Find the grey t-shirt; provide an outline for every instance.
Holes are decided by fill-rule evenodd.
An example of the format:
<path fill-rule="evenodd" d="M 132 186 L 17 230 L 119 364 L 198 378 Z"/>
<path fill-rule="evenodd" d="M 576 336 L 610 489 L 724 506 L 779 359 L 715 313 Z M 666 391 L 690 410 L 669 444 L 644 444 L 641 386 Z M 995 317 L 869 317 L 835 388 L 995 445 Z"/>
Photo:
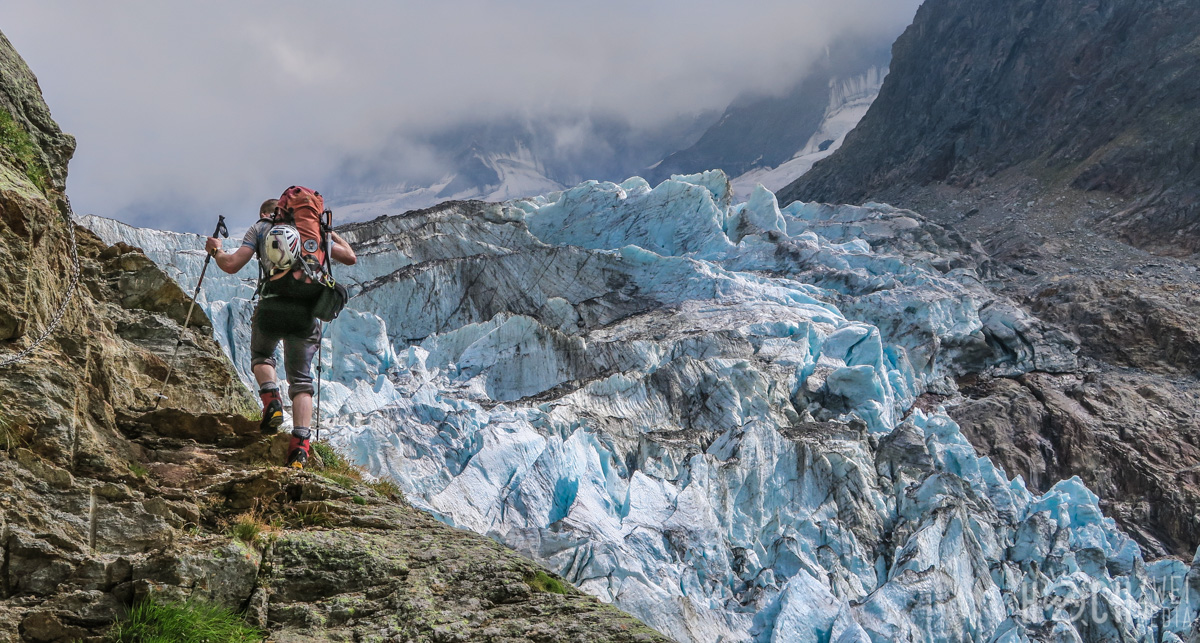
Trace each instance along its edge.
<path fill-rule="evenodd" d="M 264 272 L 270 275 L 271 266 L 265 252 L 265 239 L 268 233 L 273 226 L 272 219 L 261 218 L 249 227 L 244 236 L 242 245 L 250 247 L 254 249 Z"/>

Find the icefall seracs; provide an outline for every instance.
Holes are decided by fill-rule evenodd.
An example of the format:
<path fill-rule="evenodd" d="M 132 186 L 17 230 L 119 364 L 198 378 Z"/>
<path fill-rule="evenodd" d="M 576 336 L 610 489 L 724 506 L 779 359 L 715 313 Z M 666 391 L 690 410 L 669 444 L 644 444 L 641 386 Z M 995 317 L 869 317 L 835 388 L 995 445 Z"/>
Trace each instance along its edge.
<path fill-rule="evenodd" d="M 337 442 L 378 475 L 394 477 L 413 502 L 453 524 L 492 536 L 534 557 L 583 589 L 616 604 L 680 641 L 1194 641 L 1200 600 L 1200 561 L 1144 561 L 1138 546 L 1099 510 L 1097 498 L 1074 478 L 1037 497 L 976 452 L 937 404 L 916 404 L 925 393 L 952 393 L 959 374 L 1069 370 L 1074 364 L 1073 343 L 981 284 L 981 254 L 960 238 L 910 212 L 872 203 L 862 207 L 795 204 L 781 210 L 765 188 L 736 205 L 724 174 L 710 171 L 650 186 L 638 177 L 619 184 L 589 182 L 559 193 L 503 204 L 464 202 L 348 226 L 343 233 L 359 250 L 360 264 L 338 272 L 355 295 L 324 349 L 323 424 Z M 206 279 L 205 306 L 219 338 L 249 383 L 245 346 L 254 274 Z M 107 240 L 139 245 L 190 289 L 203 257 L 194 237 L 134 229 L 94 218 L 87 223 Z"/>

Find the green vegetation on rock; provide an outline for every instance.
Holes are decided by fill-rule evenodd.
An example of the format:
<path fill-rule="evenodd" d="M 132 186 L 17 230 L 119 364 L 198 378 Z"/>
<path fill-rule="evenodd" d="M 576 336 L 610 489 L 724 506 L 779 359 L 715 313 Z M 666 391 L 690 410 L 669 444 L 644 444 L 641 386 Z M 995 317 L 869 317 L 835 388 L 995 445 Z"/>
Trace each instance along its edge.
<path fill-rule="evenodd" d="M 256 642 L 264 640 L 262 634 L 245 623 L 239 615 L 230 610 L 213 604 L 197 601 L 183 603 L 157 602 L 148 600 L 135 605 L 125 621 L 118 623 L 108 635 L 110 643 L 210 643 L 219 641 L 229 643 Z"/>
<path fill-rule="evenodd" d="M 398 484 L 389 478 L 380 478 L 377 480 L 366 484 L 377 493 L 391 500 L 399 501 L 403 499 L 403 494 Z"/>
<path fill-rule="evenodd" d="M 346 470 L 350 468 L 350 463 L 327 442 L 312 442 L 312 448 L 321 458 L 324 464 L 323 470 L 333 472 Z"/>
<path fill-rule="evenodd" d="M 49 175 L 40 158 L 39 149 L 29 135 L 13 118 L 7 110 L 0 109 L 0 146 L 11 155 L 13 164 L 23 171 L 25 175 L 43 194 L 47 193 L 49 182 Z"/>
<path fill-rule="evenodd" d="M 247 397 L 239 397 L 233 401 L 233 405 L 235 412 L 248 420 L 258 422 L 262 416 L 262 410 L 254 402 L 253 398 Z"/>
<path fill-rule="evenodd" d="M 552 577 L 545 572 L 540 570 L 524 579 L 526 583 L 533 590 L 537 592 L 560 594 L 567 595 L 568 591 L 564 583 Z"/>

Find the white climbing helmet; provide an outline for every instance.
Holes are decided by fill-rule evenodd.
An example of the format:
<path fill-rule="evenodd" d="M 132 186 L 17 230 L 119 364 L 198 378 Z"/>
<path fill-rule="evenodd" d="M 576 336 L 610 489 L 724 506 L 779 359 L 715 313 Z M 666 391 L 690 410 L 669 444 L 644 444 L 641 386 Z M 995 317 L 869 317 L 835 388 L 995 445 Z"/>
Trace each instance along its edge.
<path fill-rule="evenodd" d="M 274 274 L 291 269 L 300 259 L 301 238 L 296 228 L 289 225 L 275 225 L 268 232 L 265 241 L 265 250 L 266 258 L 271 267 L 270 273 Z"/>

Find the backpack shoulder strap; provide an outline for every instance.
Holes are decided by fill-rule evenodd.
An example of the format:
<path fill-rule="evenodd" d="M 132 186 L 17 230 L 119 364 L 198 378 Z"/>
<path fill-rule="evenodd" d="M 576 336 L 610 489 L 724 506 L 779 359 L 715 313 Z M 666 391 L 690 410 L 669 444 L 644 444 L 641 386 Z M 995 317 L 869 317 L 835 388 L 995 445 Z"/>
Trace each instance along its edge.
<path fill-rule="evenodd" d="M 255 290 L 250 301 L 253 301 L 259 297 L 263 290 L 266 277 L 266 272 L 263 265 L 263 258 L 261 252 L 263 240 L 263 234 L 256 235 L 255 252 L 258 268 L 258 278 Z M 273 224 L 274 218 L 274 213 L 270 219 L 261 218 L 252 225 L 257 227 L 261 221 L 268 220 Z"/>
<path fill-rule="evenodd" d="M 263 290 L 266 279 L 266 273 L 260 260 L 258 263 L 258 269 L 259 275 L 255 290 L 251 300 L 252 302 L 259 297 Z"/>

